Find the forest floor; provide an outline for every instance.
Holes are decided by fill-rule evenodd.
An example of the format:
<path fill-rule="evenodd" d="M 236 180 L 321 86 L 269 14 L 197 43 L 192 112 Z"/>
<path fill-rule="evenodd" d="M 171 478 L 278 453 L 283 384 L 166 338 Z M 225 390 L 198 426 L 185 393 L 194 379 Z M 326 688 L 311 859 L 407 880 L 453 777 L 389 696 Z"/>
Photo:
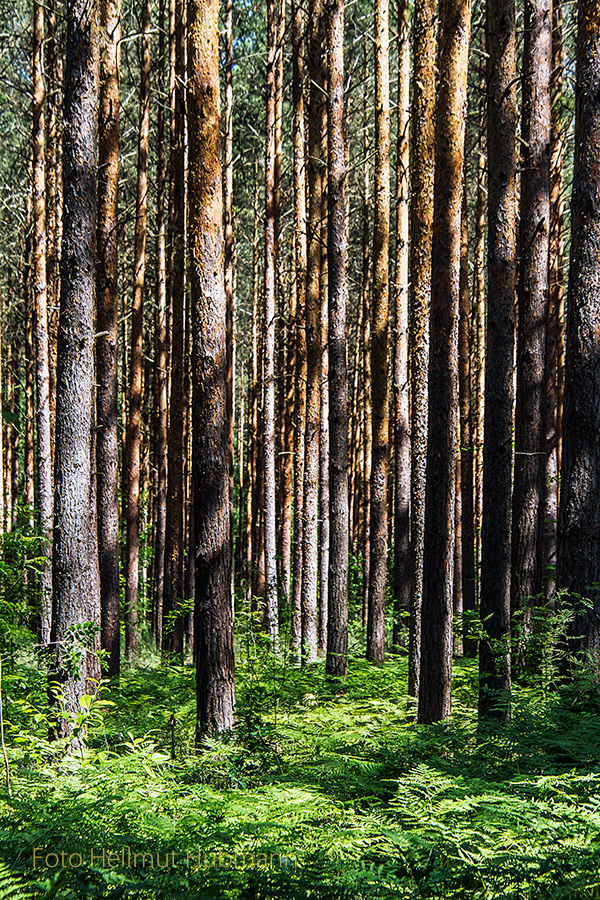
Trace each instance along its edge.
<path fill-rule="evenodd" d="M 456 662 L 452 722 L 440 726 L 418 727 L 409 716 L 406 659 L 394 658 L 378 669 L 357 658 L 351 659 L 348 680 L 343 686 L 327 681 L 321 662 L 309 672 L 283 665 L 259 644 L 247 642 L 238 656 L 238 726 L 236 734 L 194 750 L 194 674 L 191 667 L 167 667 L 154 660 L 124 671 L 119 685 L 107 685 L 82 713 L 88 727 L 86 749 L 68 756 L 46 741 L 45 680 L 33 657 L 19 656 L 4 676 L 3 692 L 12 793 L 0 795 L 0 899 L 161 898 L 257 900 L 261 898 L 571 898 L 600 896 L 600 704 L 595 687 L 582 676 L 555 692 L 525 686 L 516 690 L 510 727 L 478 732 L 476 722 L 476 660 Z"/>

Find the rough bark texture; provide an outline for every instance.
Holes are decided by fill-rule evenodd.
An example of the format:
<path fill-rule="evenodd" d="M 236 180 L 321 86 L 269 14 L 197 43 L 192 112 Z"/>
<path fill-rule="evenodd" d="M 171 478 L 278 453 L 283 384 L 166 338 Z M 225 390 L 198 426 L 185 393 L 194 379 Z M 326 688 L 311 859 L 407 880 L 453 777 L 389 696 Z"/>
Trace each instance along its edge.
<path fill-rule="evenodd" d="M 459 380 L 460 436 L 459 480 L 460 490 L 460 514 L 456 516 L 460 523 L 460 540 L 459 555 L 461 570 L 461 616 L 476 609 L 476 598 L 474 482 L 473 412 L 472 371 L 471 355 L 472 351 L 472 320 L 470 306 L 467 187 L 467 181 L 465 176 L 464 184 L 461 232 L 460 310 L 459 323 Z M 472 657 L 476 651 L 476 645 L 467 635 L 463 618 L 454 624 L 463 632 L 459 637 L 455 632 L 454 646 L 457 652 L 460 641 L 460 652 Z M 458 529 L 455 540 L 459 541 Z"/>
<path fill-rule="evenodd" d="M 410 522 L 412 569 L 411 574 L 409 660 L 409 695 L 418 697 L 419 688 L 425 503 L 425 473 L 427 446 L 427 420 L 428 322 L 431 286 L 431 250 L 433 217 L 435 102 L 436 16 L 436 0 L 416 0 L 414 9 L 411 156 L 410 251 L 409 338 L 410 391 L 411 401 L 411 477 Z"/>
<path fill-rule="evenodd" d="M 372 457 L 370 511 L 370 561 L 367 630 L 367 659 L 379 664 L 383 662 L 385 635 L 385 602 L 387 579 L 389 445 L 389 391 L 388 368 L 389 302 L 389 226 L 390 204 L 390 116 L 389 93 L 389 9 L 387 0 L 376 0 L 375 13 L 375 151 L 372 326 L 371 339 L 372 431 L 373 446 Z"/>
<path fill-rule="evenodd" d="M 163 619 L 168 616 L 168 628 L 163 630 L 163 648 L 183 659 L 183 618 L 177 611 L 184 596 L 184 478 L 184 345 L 185 323 L 185 165 L 184 130 L 185 108 L 185 6 L 183 0 L 174 0 L 170 41 L 171 68 L 172 74 L 170 87 L 171 91 L 169 217 L 168 227 L 169 249 L 168 297 L 171 326 L 170 357 L 170 392 L 168 450 L 167 532 L 166 538 Z"/>
<path fill-rule="evenodd" d="M 62 236 L 62 163 L 61 150 L 62 90 L 62 61 L 57 31 L 56 0 L 51 0 L 45 5 L 46 25 L 45 53 L 46 57 L 47 110 L 46 125 L 46 255 L 47 277 L 47 300 L 50 421 L 52 462 L 54 463 L 56 401 L 56 365 L 58 314 L 60 283 L 59 261 Z"/>
<path fill-rule="evenodd" d="M 118 416 L 117 389 L 118 382 L 117 359 L 118 329 L 118 249 L 117 245 L 118 203 L 120 68 L 120 0 L 101 0 L 99 17 L 100 71 L 98 168 L 97 288 L 96 351 L 97 380 L 96 395 L 97 430 L 96 441 L 98 546 L 100 571 L 101 606 L 101 646 L 108 654 L 106 669 L 108 677 L 118 676 L 120 665 L 119 592 L 118 442 L 117 422 Z"/>
<path fill-rule="evenodd" d="M 58 343 L 55 497 L 53 564 L 53 615 L 52 638 L 56 653 L 49 677 L 62 687 L 64 710 L 67 714 L 78 713 L 81 695 L 96 688 L 92 680 L 99 677 L 99 668 L 92 653 L 86 649 L 76 630 L 84 623 L 100 624 L 100 602 L 93 469 L 94 331 L 96 206 L 98 71 L 98 47 L 95 5 L 84 0 L 72 0 L 67 5 L 67 41 L 64 94 L 64 140 L 63 149 L 64 195 L 60 314 Z M 80 650 L 80 661 L 77 672 L 69 667 L 67 659 L 71 649 Z M 72 721 L 59 715 L 58 734 L 69 735 L 72 730 Z M 90 641 L 92 650 L 98 643 L 95 637 Z"/>
<path fill-rule="evenodd" d="M 143 347 L 143 317 L 146 259 L 148 160 L 150 77 L 150 0 L 145 0 L 142 10 L 138 149 L 136 195 L 136 213 L 134 239 L 134 287 L 131 311 L 131 338 L 129 384 L 129 408 L 124 465 L 127 476 L 125 590 L 126 655 L 129 660 L 137 656 L 139 644 L 138 625 L 139 549 L 140 515 L 139 501 L 140 493 L 140 463 L 142 411 Z"/>
<path fill-rule="evenodd" d="M 481 591 L 481 531 L 483 504 L 483 438 L 485 382 L 485 265 L 486 187 L 485 122 L 487 99 L 485 68 L 485 62 L 481 61 L 480 77 L 479 135 L 477 165 L 477 191 L 475 217 L 473 284 L 474 370 L 472 379 L 474 400 L 473 423 L 473 435 L 475 458 L 475 522 L 476 556 L 476 597 L 479 602 Z"/>
<path fill-rule="evenodd" d="M 50 416 L 48 328 L 47 307 L 45 160 L 44 119 L 45 90 L 43 70 L 44 10 L 40 0 L 35 0 L 33 7 L 33 71 L 32 76 L 33 98 L 32 116 L 33 172 L 33 217 L 32 276 L 35 312 L 36 378 L 37 400 L 36 412 L 37 428 L 37 450 L 38 502 L 41 531 L 44 537 L 42 552 L 46 560 L 41 576 L 41 638 L 43 645 L 50 641 L 52 602 L 51 546 L 53 509 Z"/>
<path fill-rule="evenodd" d="M 348 488 L 348 406 L 346 346 L 348 288 L 347 275 L 347 251 L 345 193 L 346 166 L 343 119 L 344 103 L 344 0 L 335 0 L 328 5 L 328 215 L 329 343 L 329 411 L 330 415 L 329 448 L 330 530 L 328 620 L 326 673 L 337 676 L 345 676 L 347 672 L 349 519 Z"/>
<path fill-rule="evenodd" d="M 512 456 L 514 335 L 515 323 L 516 215 L 515 181 L 516 177 L 516 49 L 514 0 L 488 0 L 487 11 L 488 71 L 487 145 L 488 153 L 488 302 L 486 351 L 483 480 L 482 559 L 480 614 L 486 636 L 480 643 L 479 670 L 479 713 L 481 718 L 491 717 L 507 719 L 511 711 L 507 694 L 510 690 L 510 593 Z"/>
<path fill-rule="evenodd" d="M 403 638 L 406 623 L 402 620 L 401 613 L 408 613 L 410 605 L 410 448 L 408 348 L 409 180 L 410 65 L 409 8 L 407 0 L 398 0 L 398 135 L 396 169 L 397 173 L 396 204 L 396 253 L 394 287 L 394 349 L 393 372 L 394 410 L 394 609 L 393 644 L 397 647 Z"/>
<path fill-rule="evenodd" d="M 190 219 L 190 272 L 193 308 L 193 472 L 196 588 L 195 623 L 197 674 L 197 741 L 207 732 L 224 732 L 234 724 L 235 699 L 231 581 L 232 559 L 229 502 L 229 423 L 227 419 L 226 377 L 227 371 L 226 336 L 227 303 L 224 284 L 222 217 L 223 204 L 220 153 L 220 113 L 218 47 L 218 2 L 214 0 L 190 0 L 188 8 L 188 128 L 190 152 L 189 181 Z"/>
<path fill-rule="evenodd" d="M 307 252 L 305 134 L 304 89 L 304 26 L 301 2 L 294 2 L 292 13 L 293 90 L 293 124 L 294 234 L 294 264 L 296 307 L 295 328 L 295 340 L 294 477 L 294 525 L 291 640 L 291 649 L 295 660 L 300 657 L 302 633 L 301 606 L 303 566 L 303 524 L 307 359 L 305 318 L 306 312 L 306 288 Z"/>
<path fill-rule="evenodd" d="M 317 659 L 317 593 L 318 571 L 318 499 L 319 465 L 320 387 L 319 379 L 322 344 L 320 321 L 320 294 L 319 287 L 321 255 L 322 174 L 321 167 L 321 125 L 324 109 L 320 34 L 321 0 L 311 0 L 309 11 L 308 72 L 310 87 L 308 116 L 309 130 L 308 167 L 308 245 L 306 298 L 307 390 L 304 485 L 304 508 L 303 537 L 304 549 L 301 605 L 302 609 L 302 641 L 303 657 L 308 663 Z"/>
<path fill-rule="evenodd" d="M 600 235 L 600 108 L 598 101 L 600 90 L 600 4 L 599 0 L 581 0 L 579 5 L 576 68 L 575 156 L 573 169 L 571 263 L 569 275 L 563 429 L 563 452 L 558 543 L 558 586 L 592 600 L 593 608 L 581 610 L 573 629 L 575 647 L 592 652 L 596 669 L 600 672 L 600 546 L 598 539 L 600 524 L 600 273 L 598 266 Z"/>
<path fill-rule="evenodd" d="M 562 119 L 563 111 L 563 33 L 561 0 L 553 2 L 552 68 L 551 93 L 550 199 L 549 276 L 548 326 L 546 340 L 545 405 L 546 451 L 546 487 L 544 541 L 544 587 L 547 597 L 553 597 L 556 586 L 558 497 L 559 493 L 560 453 L 560 432 L 562 387 L 561 383 L 564 375 L 564 222 L 563 201 L 564 131 Z"/>
<path fill-rule="evenodd" d="M 262 434 L 264 473 L 264 524 L 267 628 L 273 640 L 277 641 L 278 629 L 277 553 L 276 526 L 275 430 L 275 336 L 276 288 L 275 203 L 275 76 L 277 33 L 276 0 L 267 0 L 267 40 L 265 178 L 265 256 L 263 334 L 263 388 L 264 392 Z"/>
<path fill-rule="evenodd" d="M 551 117 L 550 84 L 552 60 L 552 0 L 528 0 L 525 5 L 525 33 L 523 89 L 522 144 L 523 152 L 520 196 L 520 272 L 518 298 L 517 367 L 511 592 L 512 615 L 523 609 L 524 615 L 513 620 L 513 632 L 531 629 L 531 599 L 542 589 L 545 470 L 544 383 L 548 300 L 550 202 L 549 155 Z"/>
<path fill-rule="evenodd" d="M 167 502 L 168 470 L 168 349 L 166 271 L 165 197 L 166 173 L 164 95 L 165 35 L 164 0 L 161 0 L 159 14 L 159 74 L 158 87 L 160 99 L 157 117 L 157 138 L 158 154 L 156 180 L 157 193 L 156 200 L 156 223 L 157 237 L 156 260 L 155 361 L 154 384 L 154 463 L 156 472 L 155 499 L 153 630 L 157 646 L 162 646 L 162 609 L 164 585 Z"/>
<path fill-rule="evenodd" d="M 458 332 L 459 322 L 464 150 L 467 78 L 471 13 L 470 0 L 440 0 L 440 27 L 438 101 L 436 129 L 433 243 L 430 328 L 432 337 L 429 362 L 428 443 L 427 454 L 421 661 L 418 721 L 427 724 L 447 718 L 451 713 L 452 635 L 454 575 L 456 473 L 459 429 Z"/>

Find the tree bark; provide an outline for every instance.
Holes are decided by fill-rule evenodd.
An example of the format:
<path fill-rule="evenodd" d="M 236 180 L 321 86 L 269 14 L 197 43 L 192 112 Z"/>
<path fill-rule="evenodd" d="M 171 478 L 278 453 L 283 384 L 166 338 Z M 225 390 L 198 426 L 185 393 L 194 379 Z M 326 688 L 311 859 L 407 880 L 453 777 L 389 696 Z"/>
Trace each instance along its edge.
<path fill-rule="evenodd" d="M 118 677 L 120 665 L 119 584 L 118 435 L 118 387 L 117 355 L 118 335 L 118 198 L 121 6 L 120 0 L 101 0 L 99 23 L 100 57 L 98 209 L 97 244 L 98 257 L 96 273 L 97 284 L 96 355 L 97 374 L 96 405 L 98 426 L 96 436 L 98 545 L 99 551 L 101 603 L 101 647 L 108 653 L 107 670 L 108 677 Z"/>
<path fill-rule="evenodd" d="M 55 495 L 53 565 L 53 622 L 51 639 L 56 651 L 49 679 L 60 684 L 62 695 L 57 734 L 70 736 L 73 726 L 71 716 L 79 712 L 79 701 L 84 693 L 94 691 L 99 670 L 93 654 L 98 644 L 95 636 L 86 641 L 79 630 L 89 622 L 92 629 L 99 624 L 100 604 L 94 481 L 93 477 L 94 321 L 96 241 L 98 69 L 98 46 L 95 5 L 81 0 L 70 0 L 67 5 L 67 40 L 64 94 L 64 133 L 63 156 L 64 194 L 60 316 L 58 343 Z M 80 659 L 76 671 L 68 664 L 72 650 Z"/>
<path fill-rule="evenodd" d="M 439 76 L 435 150 L 435 178 L 431 298 L 428 421 L 422 617 L 422 639 L 418 721 L 427 724 L 445 719 L 450 715 L 453 642 L 452 634 L 454 578 L 456 475 L 459 428 L 458 339 L 460 296 L 464 153 L 466 97 L 471 13 L 470 0 L 440 0 Z"/>
<path fill-rule="evenodd" d="M 47 306 L 45 156 L 45 89 L 43 68 L 44 8 L 40 0 L 34 0 L 33 11 L 33 71 L 32 76 L 33 98 L 32 119 L 33 135 L 33 263 L 32 267 L 35 314 L 36 372 L 36 393 L 38 501 L 41 533 L 44 539 L 40 549 L 45 560 L 40 582 L 41 596 L 41 638 L 43 645 L 50 641 L 52 602 L 51 544 L 53 511 L 50 418 L 48 328 Z"/>
<path fill-rule="evenodd" d="M 228 731 L 234 724 L 235 698 L 231 580 L 232 558 L 229 501 L 230 487 L 227 408 L 227 361 L 226 338 L 227 302 L 224 283 L 222 216 L 223 207 L 220 154 L 220 98 L 219 94 L 218 17 L 218 0 L 190 0 L 188 8 L 188 132 L 190 145 L 189 186 L 190 214 L 190 270 L 193 310 L 193 465 L 196 587 L 195 622 L 197 673 L 197 706 L 196 737 L 198 743 L 205 733 Z"/>
<path fill-rule="evenodd" d="M 600 324 L 598 313 L 600 290 L 600 274 L 597 264 L 600 241 L 600 110 L 597 99 L 600 88 L 600 4 L 599 0 L 580 0 L 578 10 L 576 72 L 575 149 L 573 172 L 571 257 L 567 306 L 566 361 L 564 386 L 563 451 L 558 541 L 558 586 L 592 601 L 592 608 L 584 608 L 574 599 L 578 614 L 572 630 L 574 649 L 591 652 L 596 673 L 600 672 L 600 591 L 600 546 L 597 539 L 600 528 L 600 413 L 597 399 L 600 391 Z"/>
<path fill-rule="evenodd" d="M 550 200 L 549 157 L 551 108 L 550 87 L 552 60 L 552 0 L 528 0 L 525 5 L 525 27 L 522 135 L 523 155 L 520 194 L 520 273 L 518 298 L 517 367 L 511 592 L 511 613 L 523 612 L 522 617 L 513 620 L 513 632 L 518 635 L 531 630 L 531 600 L 542 590 L 545 474 L 544 382 L 548 301 Z"/>
<path fill-rule="evenodd" d="M 332 0 L 328 7 L 328 262 L 329 340 L 329 460 L 330 516 L 329 596 L 326 673 L 343 678 L 347 673 L 348 616 L 349 505 L 348 500 L 348 404 L 346 346 L 348 287 L 345 185 L 346 177 L 346 157 L 344 133 L 344 0 Z"/>
<path fill-rule="evenodd" d="M 124 464 L 127 475 L 126 535 L 125 588 L 126 652 L 128 660 L 136 659 L 139 648 L 138 619 L 140 496 L 140 452 L 142 417 L 143 345 L 143 316 L 146 258 L 149 117 L 150 73 L 150 1 L 145 0 L 142 11 L 141 36 L 141 56 L 137 177 L 136 190 L 136 212 L 134 242 L 134 287 L 131 314 L 131 340 L 129 382 L 129 410 Z"/>
<path fill-rule="evenodd" d="M 487 14 L 488 66 L 487 144 L 488 172 L 488 293 L 483 464 L 482 564 L 480 612 L 485 637 L 480 642 L 479 671 L 479 714 L 482 719 L 490 717 L 506 721 L 510 715 L 510 593 L 512 460 L 514 333 L 515 326 L 516 212 L 516 44 L 514 0 L 488 0 Z"/>
<path fill-rule="evenodd" d="M 398 100 L 396 218 L 396 253 L 394 287 L 394 358 L 393 362 L 394 418 L 394 609 L 393 644 L 399 646 L 405 629 L 401 616 L 409 611 L 410 605 L 410 434 L 408 348 L 409 233 L 409 172 L 410 72 L 409 9 L 407 0 L 398 0 Z"/>

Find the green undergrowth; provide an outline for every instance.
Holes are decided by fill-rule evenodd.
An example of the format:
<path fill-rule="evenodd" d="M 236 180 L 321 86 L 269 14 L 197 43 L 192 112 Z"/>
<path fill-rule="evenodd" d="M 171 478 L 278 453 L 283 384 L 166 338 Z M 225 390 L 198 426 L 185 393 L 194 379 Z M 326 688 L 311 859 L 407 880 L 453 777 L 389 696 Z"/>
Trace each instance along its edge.
<path fill-rule="evenodd" d="M 86 711 L 88 730 L 86 750 L 72 756 L 46 740 L 45 681 L 35 660 L 21 655 L 5 673 L 3 688 L 12 795 L 0 795 L 0 897 L 75 900 L 82 898 L 231 898 L 237 900 L 272 898 L 584 898 L 600 896 L 600 708 L 595 687 L 582 676 L 554 693 L 524 686 L 516 691 L 510 727 L 476 731 L 476 660 L 457 661 L 452 722 L 432 727 L 416 726 L 406 693 L 406 660 L 393 657 L 379 669 L 352 658 L 347 683 L 329 682 L 320 663 L 306 672 L 247 648 L 238 667 L 238 724 L 236 733 L 194 749 L 194 675 L 191 668 L 154 665 L 125 670 L 119 685 L 107 685 Z"/>

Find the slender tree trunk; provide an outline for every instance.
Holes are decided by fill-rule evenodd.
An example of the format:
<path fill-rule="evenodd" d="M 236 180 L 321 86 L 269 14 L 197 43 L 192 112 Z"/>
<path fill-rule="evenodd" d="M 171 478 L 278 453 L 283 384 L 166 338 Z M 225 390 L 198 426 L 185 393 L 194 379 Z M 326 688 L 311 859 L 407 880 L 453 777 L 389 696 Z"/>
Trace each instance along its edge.
<path fill-rule="evenodd" d="M 267 628 L 275 644 L 278 639 L 278 600 L 277 577 L 276 511 L 275 446 L 275 341 L 276 285 L 275 202 L 275 77 L 277 38 L 276 0 L 268 0 L 267 11 L 266 125 L 265 164 L 265 272 L 263 326 L 263 438 L 264 486 L 264 526 Z"/>
<path fill-rule="evenodd" d="M 423 583 L 423 563 L 425 508 L 425 473 L 427 449 L 427 412 L 428 396 L 427 383 L 429 344 L 429 310 L 431 286 L 431 252 L 433 219 L 436 31 L 436 0 L 416 0 L 414 8 L 412 102 L 410 235 L 409 349 L 411 416 L 411 476 L 410 523 L 412 568 L 411 574 L 409 656 L 409 696 L 418 697 L 421 662 L 421 610 Z"/>
<path fill-rule="evenodd" d="M 600 333 L 598 315 L 600 291 L 600 273 L 597 263 L 600 244 L 600 110 L 597 99 L 600 88 L 600 0 L 580 0 L 578 7 L 576 78 L 575 148 L 571 210 L 572 231 L 567 316 L 566 364 L 564 385 L 563 451 L 558 542 L 558 586 L 592 601 L 592 608 L 581 607 L 574 598 L 574 606 L 580 610 L 572 631 L 574 648 L 591 653 L 596 672 L 600 672 L 600 632 L 598 613 L 600 609 L 600 546 L 597 539 L 600 527 L 600 424 L 597 397 L 600 390 Z"/>
<path fill-rule="evenodd" d="M 370 519 L 370 554 L 369 595 L 367 625 L 367 659 L 379 664 L 383 662 L 385 637 L 385 603 L 387 576 L 389 446 L 389 391 L 388 368 L 389 292 L 390 151 L 389 58 L 389 8 L 387 0 L 375 0 L 375 204 L 373 250 L 373 300 L 371 346 L 373 457 L 371 476 Z"/>
<path fill-rule="evenodd" d="M 318 649 L 320 653 L 326 652 L 329 603 L 330 511 L 330 489 L 329 485 L 330 457 L 329 426 L 329 326 L 328 275 L 328 121 L 327 105 L 325 102 L 321 123 L 322 196 L 321 233 L 320 298 L 320 320 L 322 351 L 320 365 L 320 423 L 319 446 L 319 618 Z M 321 38 L 324 98 L 328 96 L 327 47 L 327 28 L 328 10 L 324 9 L 321 19 Z"/>
<path fill-rule="evenodd" d="M 185 250 L 185 163 L 184 130 L 185 108 L 185 6 L 183 0 L 173 0 L 174 4 L 170 31 L 171 85 L 169 233 L 169 252 L 168 299 L 171 312 L 170 391 L 168 449 L 167 533 L 166 537 L 163 618 L 168 617 L 168 629 L 163 631 L 163 647 L 183 661 L 183 617 L 177 612 L 184 596 L 184 446 L 183 442 L 184 422 Z"/>
<path fill-rule="evenodd" d="M 165 214 L 166 158 L 165 150 L 164 81 L 165 51 L 165 1 L 161 0 L 159 12 L 159 80 L 158 84 L 159 100 L 157 118 L 157 137 L 158 155 L 156 180 L 157 184 L 156 211 L 157 244 L 156 257 L 157 272 L 156 279 L 155 357 L 154 396 L 155 428 L 155 466 L 156 470 L 154 584 L 153 620 L 156 644 L 160 648 L 162 641 L 162 607 L 164 591 L 166 530 L 167 518 L 168 450 L 168 340 L 167 317 Z"/>
<path fill-rule="evenodd" d="M 41 2 L 34 0 L 33 15 L 33 71 L 32 75 L 33 101 L 32 117 L 33 129 L 33 288 L 35 307 L 37 422 L 37 448 L 38 500 L 41 531 L 44 537 L 42 553 L 46 560 L 41 576 L 41 642 L 47 644 L 50 639 L 52 604 L 51 544 L 53 511 L 50 418 L 48 334 L 47 304 L 45 166 L 45 119 L 44 115 L 45 91 L 43 68 L 44 10 Z"/>
<path fill-rule="evenodd" d="M 52 466 L 54 461 L 56 403 L 56 361 L 60 278 L 59 263 L 62 229 L 62 166 L 60 142 L 62 75 L 62 64 L 57 29 L 56 0 L 50 0 L 45 6 L 46 22 L 46 38 L 45 42 L 46 58 L 47 105 L 45 158 L 46 162 L 46 251 L 49 393 Z"/>
<path fill-rule="evenodd" d="M 140 512 L 139 506 L 140 488 L 140 452 L 142 417 L 143 335 L 143 308 L 145 281 L 146 257 L 148 160 L 150 75 L 150 2 L 146 0 L 142 10 L 141 82 L 140 91 L 135 233 L 134 240 L 134 287 L 131 314 L 131 347 L 129 381 L 129 411 L 124 464 L 127 477 L 126 534 L 125 590 L 126 654 L 130 660 L 137 656 L 139 647 L 138 620 L 139 550 Z"/>
<path fill-rule="evenodd" d="M 487 141 L 488 159 L 488 298 L 485 385 L 483 481 L 482 560 L 480 613 L 485 636 L 480 642 L 479 669 L 479 716 L 507 720 L 510 714 L 510 603 L 511 503 L 514 337 L 515 322 L 516 216 L 516 45 L 514 0 L 488 0 L 487 10 L 488 70 Z"/>
<path fill-rule="evenodd" d="M 400 616 L 410 610 L 410 447 L 408 347 L 409 229 L 409 143 L 410 99 L 409 94 L 410 78 L 409 11 L 407 0 L 398 0 L 398 103 L 396 217 L 396 253 L 394 287 L 394 344 L 393 381 L 395 405 L 394 412 L 394 609 L 393 644 L 398 647 L 402 639 L 404 624 Z"/>
<path fill-rule="evenodd" d="M 33 525 L 34 518 L 35 496 L 35 445 L 34 430 L 35 408 L 35 375 L 34 371 L 35 361 L 34 339 L 35 325 L 34 297 L 31 290 L 26 290 L 26 326 L 25 359 L 26 370 L 25 375 L 25 411 L 26 415 L 25 426 L 24 466 L 25 496 L 26 503 L 30 510 L 30 521 Z M 50 614 L 51 612 L 51 595 L 50 597 Z"/>
<path fill-rule="evenodd" d="M 315 662 L 317 657 L 317 593 L 318 571 L 318 496 L 319 474 L 320 388 L 319 380 L 322 351 L 320 312 L 321 221 L 322 207 L 321 141 L 323 109 L 323 75 L 321 61 L 322 53 L 320 23 L 322 12 L 320 0 L 311 0 L 309 9 L 308 74 L 310 86 L 308 115 L 309 133 L 308 160 L 308 243 L 306 299 L 307 389 L 304 486 L 304 511 L 303 534 L 304 549 L 302 577 L 302 634 L 303 656 L 306 662 Z"/>
<path fill-rule="evenodd" d="M 422 638 L 418 720 L 426 724 L 444 719 L 450 715 L 453 644 L 452 631 L 454 584 L 455 509 L 459 427 L 458 341 L 460 297 L 464 153 L 466 100 L 471 10 L 470 0 L 440 0 L 439 77 L 436 131 L 433 242 L 431 294 L 431 340 L 429 363 L 428 431 L 422 617 Z"/>
<path fill-rule="evenodd" d="M 483 512 L 483 452 L 485 373 L 485 289 L 486 175 L 485 136 L 487 85 L 484 60 L 482 61 L 480 76 L 479 133 L 477 164 L 477 189 L 475 219 L 473 289 L 473 311 L 474 355 L 475 363 L 473 375 L 474 413 L 475 495 L 476 586 L 476 602 L 479 603 L 481 592 L 481 531 Z"/>
<path fill-rule="evenodd" d="M 233 177 L 233 0 L 226 0 L 225 55 L 225 130 L 223 179 L 224 183 L 224 279 L 227 307 L 227 371 L 226 375 L 227 391 L 227 420 L 229 425 L 230 508 L 232 517 L 231 532 L 233 536 L 234 414 L 235 381 L 234 372 L 234 325 L 235 317 L 234 270 L 233 192 L 234 188 Z"/>
<path fill-rule="evenodd" d="M 68 736 L 73 724 L 63 714 L 78 714 L 80 697 L 86 692 L 94 692 L 100 672 L 93 653 L 98 643 L 96 638 L 85 641 L 75 637 L 74 626 L 100 623 L 100 598 L 93 470 L 94 332 L 96 205 L 98 78 L 98 45 L 95 4 L 80 0 L 70 0 L 67 5 L 67 43 L 64 94 L 64 143 L 63 147 L 64 197 L 60 314 L 58 341 L 56 447 L 53 576 L 53 618 L 51 639 L 56 651 L 49 681 L 59 683 L 63 691 L 57 733 Z M 68 663 L 74 656 L 79 662 L 77 674 L 70 671 Z"/>
<path fill-rule="evenodd" d="M 464 185 L 461 224 L 460 314 L 459 319 L 459 379 L 460 435 L 459 481 L 460 485 L 460 540 L 459 553 L 461 569 L 461 588 L 462 600 L 461 621 L 456 623 L 462 632 L 459 638 L 455 633 L 455 649 L 460 641 L 461 653 L 471 656 L 477 651 L 474 642 L 469 639 L 462 615 L 474 612 L 476 607 L 475 541 L 474 480 L 473 414 L 472 373 L 471 355 L 472 351 L 471 330 L 472 317 L 470 308 L 467 183 L 466 174 L 463 178 Z M 458 530 L 455 539 L 459 540 Z"/>
<path fill-rule="evenodd" d="M 368 80 L 363 101 L 363 153 L 364 157 L 363 182 L 362 237 L 361 301 L 363 321 L 363 340 L 360 355 L 362 362 L 362 381 L 361 412 L 363 424 L 363 458 L 361 491 L 362 499 L 361 532 L 363 552 L 363 625 L 367 628 L 369 587 L 370 579 L 370 545 L 372 438 L 371 367 L 371 212 L 369 145 L 368 124 Z M 364 52 L 365 78 L 368 79 L 368 63 L 367 40 L 371 39 L 365 35 Z"/>
<path fill-rule="evenodd" d="M 545 406 L 546 452 L 546 490 L 544 542 L 544 587 L 547 597 L 553 597 L 556 587 L 558 497 L 559 493 L 560 453 L 561 384 L 562 374 L 561 365 L 564 348 L 564 238 L 563 187 L 564 139 L 562 119 L 563 49 L 562 0 L 554 0 L 553 7 L 552 66 L 551 94 L 550 196 L 549 277 L 548 326 L 546 341 Z"/>
<path fill-rule="evenodd" d="M 349 507 L 348 500 L 348 413 L 346 344 L 348 288 L 345 185 L 346 175 L 346 156 L 344 134 L 344 0 L 332 0 L 328 8 L 328 229 L 329 371 L 329 468 L 330 506 L 329 600 L 326 673 L 343 678 L 347 674 L 348 612 Z"/>
<path fill-rule="evenodd" d="M 512 620 L 515 634 L 531 631 L 531 599 L 542 590 L 544 505 L 545 499 L 545 452 L 544 383 L 548 302 L 550 200 L 549 159 L 551 106 L 550 87 L 552 60 L 552 0 L 528 0 L 525 5 L 525 27 L 522 136 L 523 156 L 520 195 L 520 269 L 518 305 L 517 368 L 511 593 L 512 614 L 523 611 L 521 618 Z"/>
<path fill-rule="evenodd" d="M 231 580 L 232 562 L 230 496 L 229 423 L 227 419 L 227 301 L 224 284 L 221 165 L 220 160 L 220 123 L 218 18 L 219 6 L 217 0 L 190 0 L 188 28 L 188 130 L 190 145 L 189 188 L 190 210 L 190 272 L 193 307 L 193 463 L 196 587 L 195 625 L 197 672 L 197 704 L 196 737 L 199 743 L 204 733 L 228 731 L 234 724 L 235 698 Z"/>
<path fill-rule="evenodd" d="M 295 333 L 295 362 L 294 379 L 295 385 L 294 430 L 294 524 L 291 651 L 295 660 L 300 658 L 302 631 L 301 602 L 303 579 L 303 532 L 304 486 L 307 362 L 306 325 L 307 232 L 306 209 L 305 122 L 304 97 L 304 25 L 302 7 L 299 0 L 295 0 L 292 13 L 293 93 L 293 169 L 294 191 L 294 261 L 296 312 L 294 325 Z"/>
<path fill-rule="evenodd" d="M 119 588 L 118 447 L 118 382 L 117 359 L 118 331 L 118 197 L 121 5 L 120 0 L 101 0 L 99 21 L 100 61 L 98 208 L 97 248 L 97 329 L 96 356 L 97 374 L 96 405 L 98 427 L 96 437 L 98 547 L 99 553 L 101 601 L 101 647 L 108 653 L 107 672 L 109 677 L 118 677 L 120 665 Z"/>

